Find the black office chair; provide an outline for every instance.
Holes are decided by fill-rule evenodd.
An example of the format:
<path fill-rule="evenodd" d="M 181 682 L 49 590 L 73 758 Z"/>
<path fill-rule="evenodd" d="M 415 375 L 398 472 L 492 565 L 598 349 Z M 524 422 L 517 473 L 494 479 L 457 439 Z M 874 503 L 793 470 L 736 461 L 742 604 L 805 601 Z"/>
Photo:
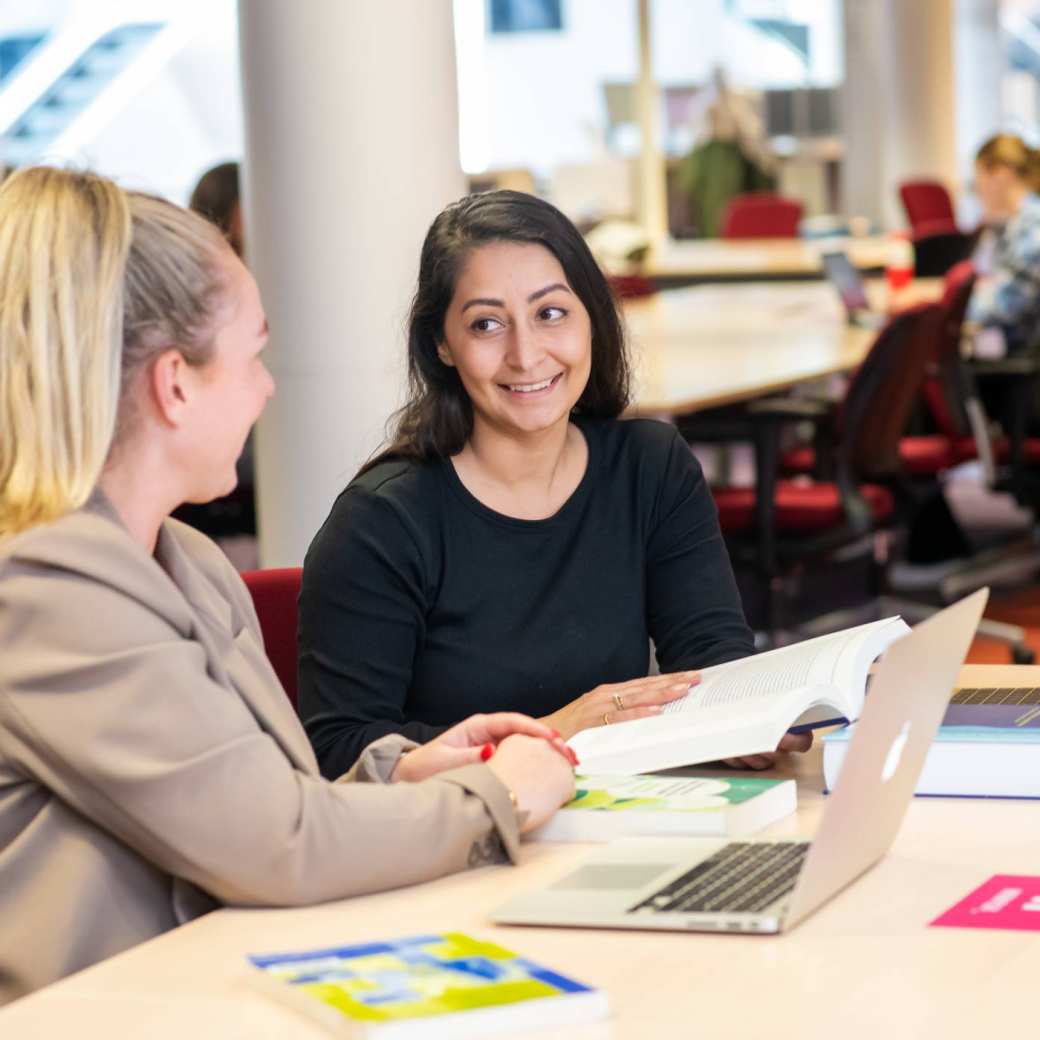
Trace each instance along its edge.
<path fill-rule="evenodd" d="M 754 402 L 746 411 L 754 436 L 756 464 L 755 487 L 713 487 L 721 527 L 737 571 L 750 569 L 764 593 L 762 626 L 773 641 L 782 641 L 799 583 L 808 572 L 829 569 L 857 554 L 868 561 L 870 580 L 864 591 L 871 598 L 881 589 L 876 535 L 899 521 L 898 501 L 891 485 L 900 473 L 898 446 L 913 409 L 943 314 L 938 304 L 923 304 L 895 315 L 879 333 L 866 359 L 851 379 L 844 399 L 836 405 L 793 397 Z M 812 479 L 778 480 L 782 429 L 798 422 L 811 422 L 817 430 L 816 443 L 822 465 Z M 845 626 L 819 621 L 813 623 L 823 630 Z"/>

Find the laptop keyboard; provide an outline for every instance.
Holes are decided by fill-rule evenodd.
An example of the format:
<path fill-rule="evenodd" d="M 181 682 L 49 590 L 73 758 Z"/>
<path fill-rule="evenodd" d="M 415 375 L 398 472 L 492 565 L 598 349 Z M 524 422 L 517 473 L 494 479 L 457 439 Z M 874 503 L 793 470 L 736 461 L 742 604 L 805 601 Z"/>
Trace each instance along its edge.
<path fill-rule="evenodd" d="M 730 843 L 639 904 L 630 909 L 629 913 L 642 912 L 759 912 L 793 889 L 809 846 L 803 842 L 771 842 L 767 843 Z"/>

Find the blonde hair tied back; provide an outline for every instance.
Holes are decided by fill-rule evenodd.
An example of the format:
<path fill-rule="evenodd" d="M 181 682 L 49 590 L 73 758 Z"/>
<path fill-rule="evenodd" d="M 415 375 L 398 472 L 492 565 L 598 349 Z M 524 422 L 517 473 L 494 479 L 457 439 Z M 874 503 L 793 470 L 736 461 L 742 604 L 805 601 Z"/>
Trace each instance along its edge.
<path fill-rule="evenodd" d="M 217 258 L 227 247 L 218 230 L 197 216 L 153 196 L 125 192 L 109 180 L 91 173 L 39 167 L 16 172 L 0 188 L 0 536 L 53 520 L 83 504 L 94 488 L 115 441 L 133 421 L 133 376 L 164 350 L 175 346 L 191 364 L 204 364 L 211 355 L 210 330 L 221 287 Z"/>
<path fill-rule="evenodd" d="M 976 154 L 976 162 L 989 169 L 995 166 L 1007 166 L 1034 192 L 1040 190 L 1040 151 L 1031 147 L 1019 136 L 1012 134 L 998 134 L 988 140 L 981 146 Z"/>

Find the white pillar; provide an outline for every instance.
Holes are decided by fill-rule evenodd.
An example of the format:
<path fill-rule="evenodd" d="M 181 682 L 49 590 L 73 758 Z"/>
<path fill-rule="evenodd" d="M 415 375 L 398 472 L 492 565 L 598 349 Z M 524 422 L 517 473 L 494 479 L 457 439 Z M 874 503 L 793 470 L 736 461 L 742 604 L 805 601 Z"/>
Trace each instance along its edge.
<path fill-rule="evenodd" d="M 954 191 L 958 186 L 956 154 L 956 93 L 954 87 L 954 0 L 845 0 L 846 76 L 843 111 L 846 122 L 846 150 L 844 158 L 845 213 L 869 215 L 891 226 L 906 226 L 897 192 L 900 181 L 921 177 L 943 181 Z"/>
<path fill-rule="evenodd" d="M 896 195 L 899 183 L 907 179 L 928 178 L 942 181 L 953 191 L 957 186 L 956 143 L 956 97 L 954 83 L 953 40 L 953 0 L 888 0 L 888 49 L 891 59 L 887 112 L 888 150 L 886 167 L 891 196 L 890 205 L 902 216 L 902 209 Z"/>
<path fill-rule="evenodd" d="M 451 0 L 306 0 L 239 0 L 245 131 L 244 194 L 248 259 L 260 286 L 272 331 L 268 361 L 279 387 L 259 426 L 257 442 L 260 555 L 264 566 L 297 565 L 335 498 L 360 465 L 382 442 L 386 420 L 402 400 L 405 350 L 404 320 L 415 280 L 421 239 L 434 214 L 465 190 L 460 164 Z"/>
<path fill-rule="evenodd" d="M 662 242 L 668 235 L 665 162 L 661 148 L 660 109 L 660 92 L 654 75 L 652 53 L 650 0 L 638 0 L 638 15 L 639 75 L 637 85 L 637 104 L 641 137 L 639 164 L 639 185 L 640 189 L 639 210 L 642 226 L 651 242 Z"/>
<path fill-rule="evenodd" d="M 957 120 L 956 148 L 958 169 L 962 179 L 971 178 L 976 152 L 982 143 L 1003 128 L 1002 87 L 1006 62 L 1001 36 L 999 0 L 957 0 L 955 36 Z"/>
<path fill-rule="evenodd" d="M 843 40 L 845 59 L 845 76 L 841 91 L 841 135 L 844 146 L 841 174 L 841 201 L 843 213 L 849 217 L 864 217 L 879 223 L 885 220 L 884 199 L 884 80 L 888 65 L 882 50 L 882 29 L 886 12 L 883 0 L 844 0 Z"/>

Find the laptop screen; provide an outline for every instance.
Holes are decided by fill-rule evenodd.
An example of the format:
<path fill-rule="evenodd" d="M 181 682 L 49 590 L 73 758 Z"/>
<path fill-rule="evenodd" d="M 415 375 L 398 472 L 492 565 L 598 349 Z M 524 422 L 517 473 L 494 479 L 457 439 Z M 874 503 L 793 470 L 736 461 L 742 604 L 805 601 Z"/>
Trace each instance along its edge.
<path fill-rule="evenodd" d="M 862 276 L 852 263 L 846 253 L 839 251 L 823 253 L 821 260 L 827 277 L 837 290 L 847 313 L 870 309 Z"/>

